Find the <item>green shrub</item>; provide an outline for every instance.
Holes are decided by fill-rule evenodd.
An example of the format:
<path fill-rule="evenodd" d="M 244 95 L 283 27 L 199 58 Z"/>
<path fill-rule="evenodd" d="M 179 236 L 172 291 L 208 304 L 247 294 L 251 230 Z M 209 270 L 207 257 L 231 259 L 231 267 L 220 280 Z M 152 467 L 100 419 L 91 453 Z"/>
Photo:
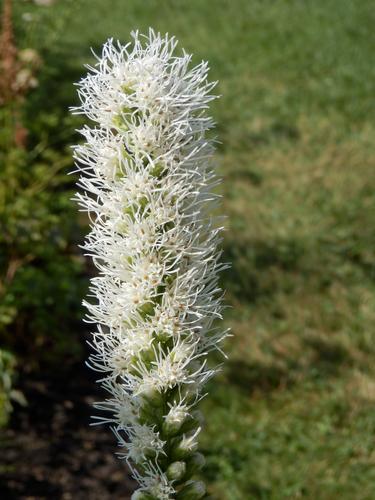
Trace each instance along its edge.
<path fill-rule="evenodd" d="M 81 233 L 77 220 L 75 206 L 71 201 L 74 179 L 66 174 L 72 167 L 70 150 L 49 146 L 47 119 L 43 116 L 36 119 L 34 125 L 38 133 L 36 137 L 30 129 L 31 143 L 28 149 L 10 148 L 8 138 L 11 132 L 7 126 L 1 128 L 0 146 L 0 344 L 23 360 L 23 366 L 34 368 L 44 362 L 50 362 L 56 359 L 67 359 L 79 351 L 78 321 L 82 293 L 83 258 L 76 249 Z M 4 124 L 10 123 L 9 115 L 3 109 L 0 118 Z M 52 116 L 50 122 L 55 122 Z"/>

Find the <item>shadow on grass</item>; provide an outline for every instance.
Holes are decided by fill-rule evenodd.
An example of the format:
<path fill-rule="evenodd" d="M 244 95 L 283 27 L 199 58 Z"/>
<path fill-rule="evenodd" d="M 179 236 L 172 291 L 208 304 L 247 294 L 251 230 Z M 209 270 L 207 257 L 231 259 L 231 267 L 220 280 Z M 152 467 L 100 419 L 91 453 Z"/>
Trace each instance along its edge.
<path fill-rule="evenodd" d="M 264 363 L 258 360 L 247 362 L 239 360 L 227 360 L 224 374 L 228 385 L 234 386 L 248 396 L 259 393 L 265 394 L 281 390 L 288 390 L 293 386 L 313 378 L 327 379 L 340 376 L 342 370 L 353 364 L 353 359 L 349 351 L 339 342 L 319 337 L 303 338 L 300 356 L 294 355 L 281 357 L 279 353 L 274 352 L 278 358 L 277 362 Z"/>
<path fill-rule="evenodd" d="M 230 385 L 234 385 L 243 392 L 249 395 L 258 392 L 267 393 L 281 388 L 285 388 L 293 382 L 287 370 L 273 365 L 269 365 L 256 361 L 248 363 L 238 360 L 230 360 L 226 362 L 226 368 L 225 373 L 227 380 Z"/>
<path fill-rule="evenodd" d="M 353 364 L 353 357 L 347 348 L 337 341 L 320 337 L 304 338 L 304 345 L 312 351 L 312 357 L 307 367 L 308 371 L 316 376 L 323 377 L 335 377 L 340 375 L 342 368 L 350 366 Z"/>
<path fill-rule="evenodd" d="M 276 290 L 273 283 L 271 283 L 267 280 L 267 276 L 263 273 L 261 281 L 258 271 L 263 271 L 272 267 L 277 268 L 283 271 L 294 271 L 298 270 L 300 261 L 304 253 L 304 245 L 295 239 L 276 239 L 273 241 L 245 241 L 233 238 L 224 241 L 224 251 L 223 260 L 231 262 L 232 266 L 223 275 L 223 288 L 229 290 L 238 300 L 254 303 L 261 295 L 272 295 Z"/>
<path fill-rule="evenodd" d="M 218 151 L 223 152 L 227 151 L 228 149 L 246 151 L 250 149 L 259 148 L 284 141 L 289 141 L 294 143 L 300 139 L 301 134 L 296 125 L 276 120 L 275 122 L 257 131 L 249 131 L 242 128 L 237 128 L 232 124 L 230 130 L 226 128 L 224 120 L 217 124 L 216 131 L 221 139 L 218 145 Z"/>

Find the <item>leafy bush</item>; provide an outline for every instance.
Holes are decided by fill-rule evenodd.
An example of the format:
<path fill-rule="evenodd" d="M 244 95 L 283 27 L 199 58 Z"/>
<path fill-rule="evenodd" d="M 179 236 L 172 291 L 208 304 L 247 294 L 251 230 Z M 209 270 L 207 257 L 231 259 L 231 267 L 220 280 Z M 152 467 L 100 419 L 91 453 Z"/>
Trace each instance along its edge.
<path fill-rule="evenodd" d="M 3 4 L 0 32 L 0 318 L 0 345 L 3 349 L 0 362 L 1 397 L 0 420 L 5 423 L 10 410 L 9 395 L 16 359 L 21 361 L 17 364 L 27 371 L 64 359 L 64 364 L 75 357 L 80 350 L 78 319 L 82 294 L 83 258 L 76 249 L 81 233 L 74 206 L 71 201 L 74 179 L 66 174 L 72 167 L 71 151 L 67 148 L 66 131 L 76 128 L 71 122 L 65 123 L 66 108 L 48 86 L 51 78 L 50 65 L 43 62 L 40 52 L 29 46 L 33 31 L 31 26 L 17 25 L 21 19 L 16 3 L 9 1 Z M 54 94 L 53 107 L 45 96 Z M 14 20 L 17 26 L 14 31 Z"/>
<path fill-rule="evenodd" d="M 28 150 L 8 146 L 9 127 L 3 126 L 0 141 L 0 291 L 1 296 L 0 313 L 0 333 L 1 343 L 25 361 L 27 367 L 35 367 L 42 362 L 50 362 L 63 354 L 67 356 L 76 354 L 79 348 L 77 328 L 82 291 L 82 279 L 83 259 L 77 251 L 76 243 L 80 238 L 80 229 L 76 219 L 75 208 L 71 201 L 73 180 L 66 175 L 66 170 L 71 168 L 71 155 L 69 150 L 52 148 L 43 140 L 35 141 Z M 4 124 L 9 123 L 10 110 L 2 110 L 1 118 Z"/>

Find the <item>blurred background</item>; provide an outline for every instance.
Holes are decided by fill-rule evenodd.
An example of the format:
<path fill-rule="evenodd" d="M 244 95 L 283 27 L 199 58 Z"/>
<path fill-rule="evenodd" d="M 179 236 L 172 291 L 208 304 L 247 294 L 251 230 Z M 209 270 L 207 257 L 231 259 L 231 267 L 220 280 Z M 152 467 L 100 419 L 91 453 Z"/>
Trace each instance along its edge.
<path fill-rule="evenodd" d="M 70 146 L 80 140 L 74 130 L 82 125 L 82 118 L 69 116 L 68 107 L 78 103 L 74 83 L 84 74 L 84 64 L 93 62 L 90 46 L 97 51 L 109 36 L 128 41 L 131 29 L 147 30 L 148 26 L 177 36 L 183 48 L 195 54 L 195 64 L 206 58 L 211 65 L 211 79 L 219 80 L 217 92 L 223 96 L 212 107 L 220 142 L 216 158 L 222 178 L 223 212 L 228 215 L 223 258 L 233 263 L 221 280 L 227 290 L 225 324 L 234 331 L 227 343 L 228 361 L 211 385 L 203 407 L 207 421 L 201 444 L 208 461 L 204 474 L 212 497 L 221 500 L 274 499 L 375 499 L 375 345 L 374 338 L 375 316 L 375 108 L 375 12 L 373 0 L 3 0 L 0 4 L 3 13 L 0 60 L 0 495 L 4 499 L 128 499 L 134 486 L 123 463 L 115 458 L 116 444 L 109 430 L 89 427 L 92 402 L 101 397 L 90 371 L 84 365 L 88 334 L 82 321 L 81 301 L 93 271 L 78 247 L 87 231 L 87 222 L 70 200 L 75 190 Z"/>

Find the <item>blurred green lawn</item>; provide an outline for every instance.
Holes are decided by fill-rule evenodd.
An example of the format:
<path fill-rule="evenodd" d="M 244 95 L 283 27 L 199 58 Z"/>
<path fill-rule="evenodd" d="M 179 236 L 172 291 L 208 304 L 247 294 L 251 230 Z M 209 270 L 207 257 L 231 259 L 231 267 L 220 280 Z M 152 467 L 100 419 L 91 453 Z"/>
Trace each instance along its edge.
<path fill-rule="evenodd" d="M 304 498 L 315 499 L 375 499 L 375 341 L 375 197 L 375 119 L 374 110 L 375 76 L 375 8 L 372 0 L 76 0 L 61 0 L 49 8 L 20 4 L 18 8 L 35 16 L 28 29 L 26 20 L 17 24 L 18 32 L 29 31 L 23 44 L 35 44 L 44 56 L 48 78 L 54 78 L 47 95 L 41 86 L 34 96 L 47 108 L 67 106 L 75 101 L 72 83 L 83 72 L 82 63 L 91 62 L 89 47 L 98 48 L 109 35 L 126 42 L 130 30 L 153 28 L 176 35 L 185 49 L 195 54 L 195 63 L 202 59 L 210 60 L 212 79 L 219 79 L 218 92 L 222 96 L 213 107 L 220 143 L 216 156 L 223 181 L 223 210 L 228 216 L 224 258 L 234 263 L 222 281 L 227 290 L 226 323 L 234 332 L 226 347 L 230 357 L 219 376 L 211 383 L 204 407 L 208 422 L 201 442 L 209 462 L 205 472 L 211 494 L 221 500 Z M 66 142 L 76 140 L 66 128 Z"/>

